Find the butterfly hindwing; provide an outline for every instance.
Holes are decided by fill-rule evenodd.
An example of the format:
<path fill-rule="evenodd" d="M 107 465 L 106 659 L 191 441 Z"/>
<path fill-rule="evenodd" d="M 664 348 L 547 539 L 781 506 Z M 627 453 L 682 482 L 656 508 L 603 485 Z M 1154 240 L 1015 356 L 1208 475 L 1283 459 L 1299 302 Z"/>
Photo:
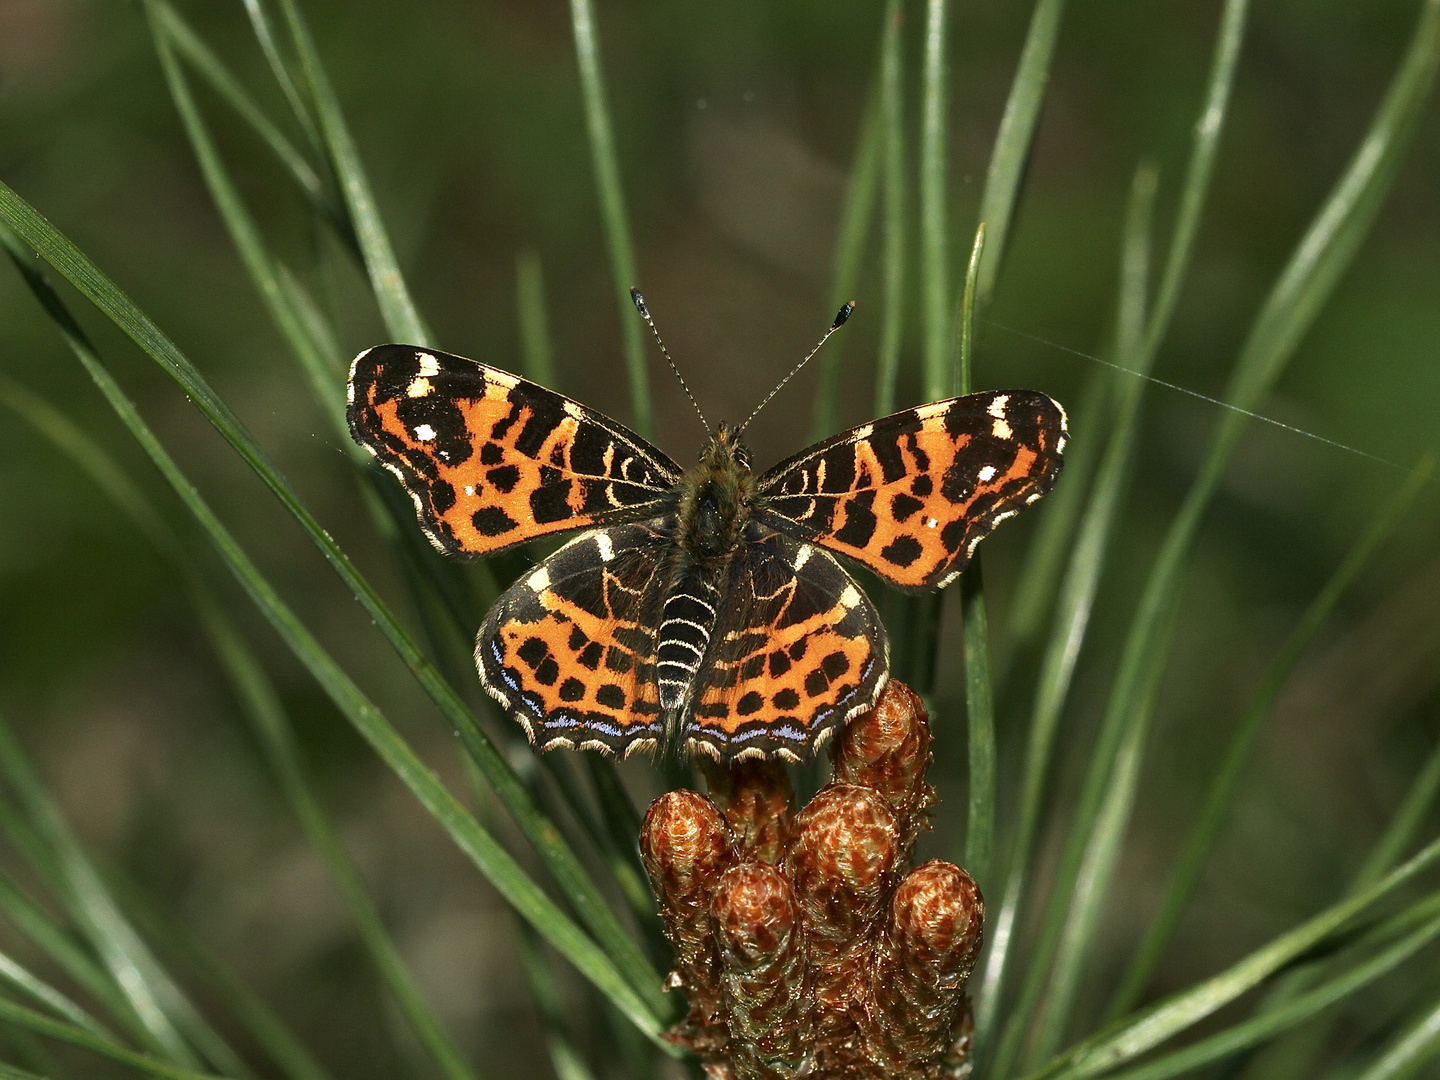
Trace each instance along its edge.
<path fill-rule="evenodd" d="M 831 555 L 812 545 L 755 525 L 753 540 L 743 544 L 735 557 L 713 635 L 695 678 L 691 714 L 681 735 L 690 748 L 724 759 L 778 756 L 794 761 L 805 759 L 840 723 L 874 704 L 888 677 L 888 640 L 873 604 Z"/>
<path fill-rule="evenodd" d="M 359 354 L 350 373 L 348 417 L 354 438 L 400 479 L 414 499 L 423 529 L 439 551 L 462 555 L 488 554 L 545 535 L 621 519 L 641 517 L 678 482 L 682 471 L 667 456 L 609 418 L 527 380 L 465 358 L 404 345 L 383 345 Z"/>
<path fill-rule="evenodd" d="M 654 523 L 637 523 L 592 530 L 576 537 L 508 589 L 493 606 L 477 639 L 476 660 L 485 688 L 521 722 L 536 749 L 563 746 L 619 752 L 654 744 L 664 729 L 664 716 L 659 703 L 655 658 L 667 537 Z"/>
<path fill-rule="evenodd" d="M 1017 390 L 973 394 L 899 412 L 821 442 L 769 470 L 758 482 L 757 518 L 767 524 L 860 561 L 890 583 L 906 590 L 929 590 L 947 585 L 962 571 L 977 543 L 999 523 L 1049 491 L 1058 475 L 1066 436 L 1065 414 L 1057 402 L 1038 392 Z"/>

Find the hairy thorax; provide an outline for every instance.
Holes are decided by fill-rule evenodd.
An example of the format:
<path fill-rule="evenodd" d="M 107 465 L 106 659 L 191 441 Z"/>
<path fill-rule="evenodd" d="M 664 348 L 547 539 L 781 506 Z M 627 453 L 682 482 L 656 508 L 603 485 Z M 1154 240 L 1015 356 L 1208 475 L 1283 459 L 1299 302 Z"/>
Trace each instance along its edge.
<path fill-rule="evenodd" d="M 687 474 L 683 483 L 678 519 L 679 547 L 693 563 L 706 569 L 721 569 L 737 548 L 749 523 L 754 484 L 747 448 L 736 440 L 728 427 L 721 423 L 716 435 L 703 450 L 699 461 Z"/>

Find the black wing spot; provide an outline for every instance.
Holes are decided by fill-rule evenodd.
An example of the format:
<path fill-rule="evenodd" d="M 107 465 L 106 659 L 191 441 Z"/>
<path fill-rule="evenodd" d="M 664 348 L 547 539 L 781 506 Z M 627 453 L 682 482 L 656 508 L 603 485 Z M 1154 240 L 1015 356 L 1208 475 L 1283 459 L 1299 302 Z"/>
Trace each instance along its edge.
<path fill-rule="evenodd" d="M 918 540 L 910 535 L 904 534 L 899 536 L 887 546 L 880 551 L 881 557 L 891 564 L 901 568 L 909 567 L 919 558 L 923 550 L 922 546 Z"/>
<path fill-rule="evenodd" d="M 503 535 L 515 529 L 518 523 L 499 507 L 484 507 L 474 512 L 472 516 L 472 524 L 481 535 L 489 537 Z"/>
<path fill-rule="evenodd" d="M 894 495 L 891 501 L 891 513 L 895 520 L 902 523 L 924 507 L 924 503 L 920 500 L 902 492 Z"/>
<path fill-rule="evenodd" d="M 518 657 L 534 671 L 549 654 L 549 648 L 546 642 L 538 637 L 529 637 L 520 647 L 517 651 Z"/>
<path fill-rule="evenodd" d="M 561 685 L 558 692 L 561 700 L 571 702 L 582 700 L 585 694 L 585 685 L 579 680 L 572 677 L 566 679 Z"/>
<path fill-rule="evenodd" d="M 741 697 L 735 708 L 736 714 L 742 716 L 751 715 L 763 708 L 764 700 L 762 695 L 755 691 L 750 691 Z"/>
<path fill-rule="evenodd" d="M 563 520 L 573 516 L 568 502 L 569 482 L 546 485 L 542 476 L 542 485 L 531 494 L 529 502 L 535 521 L 540 524 L 545 524 Z"/>
<path fill-rule="evenodd" d="M 834 537 L 837 542 L 856 548 L 865 548 L 873 536 L 877 525 L 877 518 L 871 508 L 874 492 L 869 491 L 844 504 L 845 521 L 843 526 L 835 532 Z"/>
<path fill-rule="evenodd" d="M 611 708 L 619 709 L 624 707 L 626 703 L 626 697 L 623 688 L 615 684 L 604 684 L 596 690 L 595 699 L 598 704 Z"/>
<path fill-rule="evenodd" d="M 772 702 L 777 709 L 790 710 L 797 708 L 800 702 L 799 694 L 792 688 L 786 688 L 773 695 Z"/>
<path fill-rule="evenodd" d="M 486 475 L 486 480 L 502 493 L 509 493 L 519 481 L 520 475 L 518 467 L 512 463 L 490 469 Z"/>

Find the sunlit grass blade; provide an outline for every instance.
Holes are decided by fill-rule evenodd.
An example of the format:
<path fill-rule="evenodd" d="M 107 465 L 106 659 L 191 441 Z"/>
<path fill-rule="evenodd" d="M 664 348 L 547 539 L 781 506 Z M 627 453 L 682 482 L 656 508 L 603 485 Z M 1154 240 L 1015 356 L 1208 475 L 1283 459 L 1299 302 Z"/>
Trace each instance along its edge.
<path fill-rule="evenodd" d="M 274 686 L 220 606 L 201 590 L 192 599 L 211 643 L 272 770 L 311 844 L 321 854 L 349 909 L 371 958 L 416 1038 L 444 1076 L 454 1080 L 474 1080 L 476 1074 L 419 991 L 344 845 L 320 802 L 311 789 L 299 746 Z"/>
<path fill-rule="evenodd" d="M 1080 473 L 1067 489 L 1057 493 L 1037 536 L 1015 605 L 1013 640 L 1016 648 L 1037 636 L 1054 577 L 1058 572 L 1071 517 L 1079 517 L 1091 460 L 1099 446 L 1099 423 L 1109 383 L 1120 411 L 1066 578 L 1061 588 L 1054 628 L 1042 665 L 1035 700 L 1019 820 L 1011 853 L 1005 893 L 988 957 L 977 1015 L 977 1033 L 982 1043 L 997 1008 L 1043 794 L 1053 736 L 1086 629 L 1112 524 L 1123 494 L 1145 375 L 1152 368 L 1171 319 L 1188 266 L 1234 81 L 1245 27 L 1248 0 L 1226 0 L 1204 101 L 1197 121 L 1165 267 L 1141 340 L 1135 321 L 1121 321 L 1120 366 L 1134 373 L 1095 378 L 1077 415 L 1080 423 L 1067 451 L 1067 471 Z"/>
<path fill-rule="evenodd" d="M 1392 1039 L 1372 1064 L 1353 1080 L 1408 1080 L 1421 1075 L 1421 1070 L 1433 1065 L 1440 1056 L 1440 999 L 1431 1003 L 1418 1019 Z"/>
<path fill-rule="evenodd" d="M 977 301 L 982 310 L 988 306 L 1008 239 L 1010 226 L 1043 101 L 1066 0 L 1037 0 L 991 156 L 978 218 L 987 224 L 990 237 L 978 274 L 976 287 Z"/>
<path fill-rule="evenodd" d="M 1388 973 L 1440 936 L 1440 919 L 1434 916 L 1440 907 L 1435 896 L 1419 901 L 1416 907 L 1432 914 L 1420 927 L 1370 958 L 1358 963 L 1278 1008 L 1261 1012 L 1254 1017 L 1138 1067 L 1111 1074 L 1112 1080 L 1166 1080 L 1227 1059 L 1239 1052 L 1273 1038 L 1347 998 Z"/>
<path fill-rule="evenodd" d="M 869 94 L 847 182 L 832 264 L 832 281 L 827 312 L 838 311 L 841 305 L 857 297 L 862 263 L 874 215 L 880 167 L 884 120 L 881 83 L 884 77 L 885 51 L 890 37 L 882 33 L 881 55 L 875 79 Z M 843 337 L 830 343 L 819 356 L 820 376 L 812 405 L 811 438 L 815 442 L 834 433 L 837 426 L 837 403 L 844 350 Z"/>
<path fill-rule="evenodd" d="M 1006 970 L 1014 943 L 1013 932 L 1028 882 L 1029 864 L 1047 790 L 1047 781 L 1057 730 L 1089 622 L 1130 471 L 1145 386 L 1144 379 L 1111 375 L 1116 416 L 1081 520 L 1056 603 L 1052 627 L 1038 675 L 1025 753 L 1017 824 L 1008 855 L 1004 892 L 985 966 L 977 1014 L 977 1043 L 982 1049 L 990 1035 L 1004 989 Z M 1155 166 L 1142 164 L 1135 173 L 1122 242 L 1117 307 L 1116 355 L 1125 363 L 1142 363 L 1148 281 L 1150 223 L 1158 177 Z M 1040 967 L 1032 965 L 1021 999 L 1007 1027 L 997 1058 L 999 1075 L 1006 1075 L 1029 1028 L 1028 1018 L 1045 984 Z M 1043 956 L 1047 942 L 1038 947 Z"/>
<path fill-rule="evenodd" d="M 315 209 L 336 224 L 343 224 L 343 212 L 307 158 L 289 140 L 269 118 L 219 57 L 167 0 L 154 0 L 148 6 L 151 14 L 178 52 L 261 139 Z"/>
<path fill-rule="evenodd" d="M 1167 534 L 1143 588 L 1121 654 L 1044 921 L 1046 942 L 1053 941 L 1068 909 L 1089 838 L 1108 793 L 1116 757 L 1128 734 L 1147 727 L 1150 718 L 1141 712 L 1143 689 L 1166 662 L 1171 638 L 1165 628 L 1198 529 L 1226 465 L 1253 410 L 1281 372 L 1363 239 L 1395 174 L 1428 99 L 1440 53 L 1440 0 L 1426 0 L 1414 37 L 1359 148 L 1285 267 L 1261 310 L 1237 360 L 1211 442 L 1198 474 Z M 1013 1047 L 1020 1037 L 1023 1021 L 1015 1020 L 1005 1042 Z M 1048 966 L 1047 948 L 1038 949 L 1031 973 Z M 1028 998 L 1039 992 L 1038 981 L 1030 979 Z"/>
<path fill-rule="evenodd" d="M 0 952 L 0 979 L 59 1017 L 98 1036 L 113 1040 L 115 1036 L 70 998 L 35 975 L 4 952 Z"/>
<path fill-rule="evenodd" d="M 141 1040 L 148 1035 L 123 992 L 104 969 L 63 929 L 10 879 L 0 875 L 0 909 L 19 931 L 85 993 L 108 1012 L 115 1023 L 123 1027 L 132 1039 Z"/>
<path fill-rule="evenodd" d="M 1345 895 L 1352 895 L 1372 884 L 1397 863 L 1405 849 L 1409 847 L 1440 793 L 1440 740 L 1412 782 L 1411 787 L 1368 857 L 1349 883 Z M 1313 1061 L 1323 1047 L 1328 1031 L 1324 1025 L 1313 1025 L 1296 1033 L 1254 1062 L 1246 1075 L 1262 1075 L 1268 1080 L 1290 1080 L 1311 1074 Z M 1306 989 L 1316 977 L 1316 971 L 1301 970 L 1284 976 L 1267 994 L 1264 1008 L 1278 1007 Z"/>
<path fill-rule="evenodd" d="M 163 1061 L 130 1049 L 112 1040 L 65 1021 L 57 1020 L 0 997 L 0 1023 L 11 1024 L 29 1031 L 94 1053 L 162 1080 L 217 1080 L 216 1074 L 202 1072 Z"/>
<path fill-rule="evenodd" d="M 198 1021 L 176 987 L 123 916 L 70 831 L 7 725 L 0 721 L 0 766 L 37 840 L 47 854 L 35 869 L 53 874 L 53 887 L 137 1016 L 141 1019 L 154 1049 L 178 1064 L 199 1069 L 200 1060 L 179 1028 L 183 1018 Z M 224 1046 L 217 1056 L 234 1059 L 234 1053 Z"/>
<path fill-rule="evenodd" d="M 984 593 L 981 558 L 977 552 L 963 574 L 960 585 L 962 657 L 964 667 L 969 779 L 964 864 L 969 874 L 983 887 L 989 885 L 996 816 L 996 743 L 989 626 Z M 954 396 L 971 393 L 973 329 L 977 280 L 986 242 L 987 227 L 982 220 L 976 230 L 958 314 L 959 337 L 949 390 Z"/>
<path fill-rule="evenodd" d="M 1108 886 L 1121 853 L 1143 759 L 1144 727 L 1136 723 L 1120 748 L 1106 797 L 1086 845 L 1073 896 L 1058 937 L 1054 962 L 1044 982 L 1045 989 L 1032 1034 L 1031 1061 L 1047 1059 L 1058 1047 L 1066 1029 L 1096 926 L 1108 895 Z M 1102 546 L 1075 549 L 1099 552 L 1092 565 L 1076 570 L 1082 582 L 1072 604 L 1068 595 L 1061 609 L 1071 620 L 1056 627 L 1039 690 L 1052 713 L 1044 719 L 1052 733 L 1068 692 L 1075 656 L 1083 637 L 1103 564 L 1104 541 L 1108 540 L 1124 478 L 1128 475 L 1144 386 L 1143 379 L 1120 375 L 1129 381 L 1118 389 L 1119 406 L 1111 442 L 1091 499 L 1092 509 L 1107 515 L 1106 524 L 1095 526 Z M 1142 163 L 1134 176 L 1124 232 L 1116 325 L 1116 355 L 1122 368 L 1143 363 L 1151 254 L 1151 223 L 1159 173 L 1152 163 Z M 1158 693 L 1161 669 L 1157 667 L 1141 699 L 1151 703 Z M 1039 978 L 1033 966 L 1029 978 Z"/>
<path fill-rule="evenodd" d="M 287 1080 L 331 1080 L 329 1075 L 294 1032 L 256 993 L 246 986 L 182 924 L 159 909 L 148 898 L 137 900 L 138 891 L 132 886 L 121 894 L 127 910 L 150 939 L 179 959 L 202 981 L 244 1026 L 248 1033 L 277 1066 Z"/>
<path fill-rule="evenodd" d="M 1022 653 L 1038 643 L 1053 605 L 1078 524 L 1087 504 L 1087 495 L 1105 443 L 1115 382 L 1111 374 L 1097 365 L 1087 379 L 1079 403 L 1067 408 L 1070 433 L 1064 452 L 1064 466 L 1055 488 L 1039 505 L 1036 532 L 1029 546 L 1009 609 L 998 650 L 1002 683 Z"/>
<path fill-rule="evenodd" d="M 282 55 L 273 24 L 261 0 L 242 0 L 257 42 L 296 122 L 304 132 L 317 153 L 324 156 L 324 144 L 311 103 L 302 92 L 291 71 L 290 66 Z"/>
<path fill-rule="evenodd" d="M 945 397 L 950 375 L 952 340 L 948 219 L 948 51 L 949 0 L 927 0 L 924 33 L 919 160 L 919 209 L 921 228 L 922 301 L 923 321 L 923 400 L 934 401 Z"/>
<path fill-rule="evenodd" d="M 0 1080 L 50 1080 L 46 1076 L 24 1070 L 12 1065 L 0 1062 Z"/>
<path fill-rule="evenodd" d="M 1249 0 L 1226 0 L 1207 84 L 1206 97 L 1194 126 L 1192 144 L 1164 270 L 1150 312 L 1141 367 L 1148 371 L 1169 327 L 1191 257 L 1236 74 L 1247 18 Z M 1066 522 L 1078 518 L 1083 483 L 1073 484 L 1048 498 L 1047 507 L 1013 606 L 1009 631 L 1018 647 L 1038 636 L 1054 580 L 1058 578 L 1065 540 L 1071 531 Z M 1094 453 L 1098 453 L 1099 403 L 1088 394 L 1075 413 L 1075 431 L 1066 449 L 1066 475 L 1088 476 Z M 1090 384 L 1098 400 L 1105 385 L 1099 373 Z M 1039 20 L 1044 0 L 1034 15 Z"/>
<path fill-rule="evenodd" d="M 887 0 L 881 55 L 879 110 L 883 127 L 881 179 L 883 212 L 882 229 L 883 310 L 876 370 L 875 416 L 885 416 L 894 411 L 900 356 L 905 320 L 905 280 L 907 255 L 906 208 L 909 198 L 906 173 L 903 50 L 901 44 L 903 17 L 901 0 Z"/>
<path fill-rule="evenodd" d="M 345 402 L 341 386 L 333 375 L 333 359 L 320 354 L 307 322 L 292 302 L 292 290 L 283 282 L 258 228 L 235 186 L 198 109 L 171 46 L 171 32 L 165 24 L 158 0 L 146 0 L 145 7 L 150 19 L 154 44 L 173 99 L 208 187 L 233 242 L 272 319 L 298 359 L 330 421 L 343 438 L 342 445 L 351 445 L 344 415 Z"/>
<path fill-rule="evenodd" d="M 337 96 L 295 0 L 280 0 L 281 6 L 328 157 L 355 232 L 365 266 L 388 332 L 399 341 L 417 345 L 431 345 L 431 337 L 412 299 L 397 262 L 355 144 L 343 116 Z"/>
<path fill-rule="evenodd" d="M 1378 882 L 1359 893 L 1337 903 L 1255 951 L 1222 972 L 1143 1010 L 1137 1017 L 1085 1039 L 1030 1076 L 1026 1080 L 1083 1080 L 1109 1072 L 1155 1047 L 1226 1006 L 1348 926 L 1369 907 L 1440 862 L 1440 840 L 1436 841 Z"/>
<path fill-rule="evenodd" d="M 592 163 L 608 249 L 628 376 L 634 430 L 645 438 L 653 438 L 653 418 L 643 326 L 635 311 L 629 289 L 640 284 L 636 268 L 633 240 L 620 176 L 604 82 L 591 0 L 571 0 L 571 15 Z"/>
<path fill-rule="evenodd" d="M 65 307 L 28 261 L 16 260 L 26 278 L 101 391 L 194 516 L 242 586 L 344 714 L 497 888 L 565 955 L 645 1031 L 653 1035 L 668 1007 L 659 988 L 659 980 L 549 821 L 540 814 L 514 774 L 482 733 L 458 697 L 421 655 L 368 585 L 304 508 L 238 421 L 221 429 L 249 460 L 264 462 L 262 472 L 338 567 L 344 567 L 356 596 L 373 604 L 377 621 L 390 624 L 407 663 L 452 720 L 481 769 L 541 853 L 566 894 L 604 944 L 604 953 L 558 910 L 500 846 L 470 816 L 286 606 L 170 458 L 93 353 Z M 65 244 L 67 261 L 83 263 L 119 301 L 120 323 L 137 337 L 160 343 L 151 356 L 167 355 L 196 380 L 196 396 L 219 402 L 178 350 L 72 247 Z M 0 215 L 14 196 L 0 184 Z M 59 237 L 47 226 L 40 233 Z M 613 965 L 606 952 L 619 956 Z"/>
<path fill-rule="evenodd" d="M 538 251 L 527 249 L 518 254 L 516 260 L 517 318 L 521 342 L 522 372 L 528 379 L 553 389 L 558 387 L 548 324 L 542 263 Z"/>
<path fill-rule="evenodd" d="M 1166 948 L 1213 849 L 1256 740 L 1286 680 L 1334 608 L 1383 540 L 1392 532 L 1407 507 L 1433 472 L 1428 461 L 1408 478 L 1381 514 L 1377 516 L 1308 608 L 1270 666 L 1228 746 L 1222 763 L 1213 780 L 1200 815 L 1182 850 L 1161 905 L 1123 975 L 1105 1014 L 1108 1021 L 1133 1008 Z M 1400 853 L 1382 845 L 1374 868 L 1362 885 L 1378 878 Z M 1433 780 L 1405 821 L 1416 821 L 1433 792 Z"/>
<path fill-rule="evenodd" d="M 609 908 L 574 853 L 564 843 L 551 822 L 540 813 L 513 770 L 485 735 L 464 702 L 428 660 L 375 591 L 316 520 L 255 439 L 176 346 L 76 248 L 4 184 L 0 182 L 0 216 L 179 383 L 199 409 L 280 500 L 347 586 L 457 733 L 552 874 L 569 901 L 654 1015 L 666 1015 L 670 1008 L 659 987 L 659 978 Z M 394 731 L 382 722 L 360 693 L 327 657 L 321 666 L 331 687 L 354 708 L 346 716 L 362 719 L 383 755 L 393 748 Z M 39 275 L 28 273 L 27 281 L 62 329 L 75 323 Z M 267 585 L 253 597 L 288 627 L 293 619 Z M 403 754 L 387 761 L 407 780 L 411 764 Z M 447 824 L 451 808 L 443 801 L 425 804 Z M 68 334 L 72 349 L 83 345 L 83 335 Z M 304 651 L 318 647 L 306 632 Z M 33 269 L 29 261 L 22 261 L 22 272 Z M 187 492 L 198 497 L 176 472 Z M 489 837 L 474 852 L 488 849 Z M 206 510 L 214 526 L 224 529 Z"/>

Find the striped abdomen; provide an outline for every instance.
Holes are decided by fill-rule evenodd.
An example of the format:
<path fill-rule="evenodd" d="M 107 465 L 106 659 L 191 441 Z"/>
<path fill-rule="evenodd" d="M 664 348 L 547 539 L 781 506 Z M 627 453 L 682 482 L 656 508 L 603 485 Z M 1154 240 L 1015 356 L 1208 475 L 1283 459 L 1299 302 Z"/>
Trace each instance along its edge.
<path fill-rule="evenodd" d="M 657 678 L 661 708 L 668 710 L 678 708 L 686 699 L 695 674 L 704 656 L 715 623 L 720 593 L 709 574 L 693 571 L 684 577 L 667 599 L 662 610 L 657 653 Z"/>

